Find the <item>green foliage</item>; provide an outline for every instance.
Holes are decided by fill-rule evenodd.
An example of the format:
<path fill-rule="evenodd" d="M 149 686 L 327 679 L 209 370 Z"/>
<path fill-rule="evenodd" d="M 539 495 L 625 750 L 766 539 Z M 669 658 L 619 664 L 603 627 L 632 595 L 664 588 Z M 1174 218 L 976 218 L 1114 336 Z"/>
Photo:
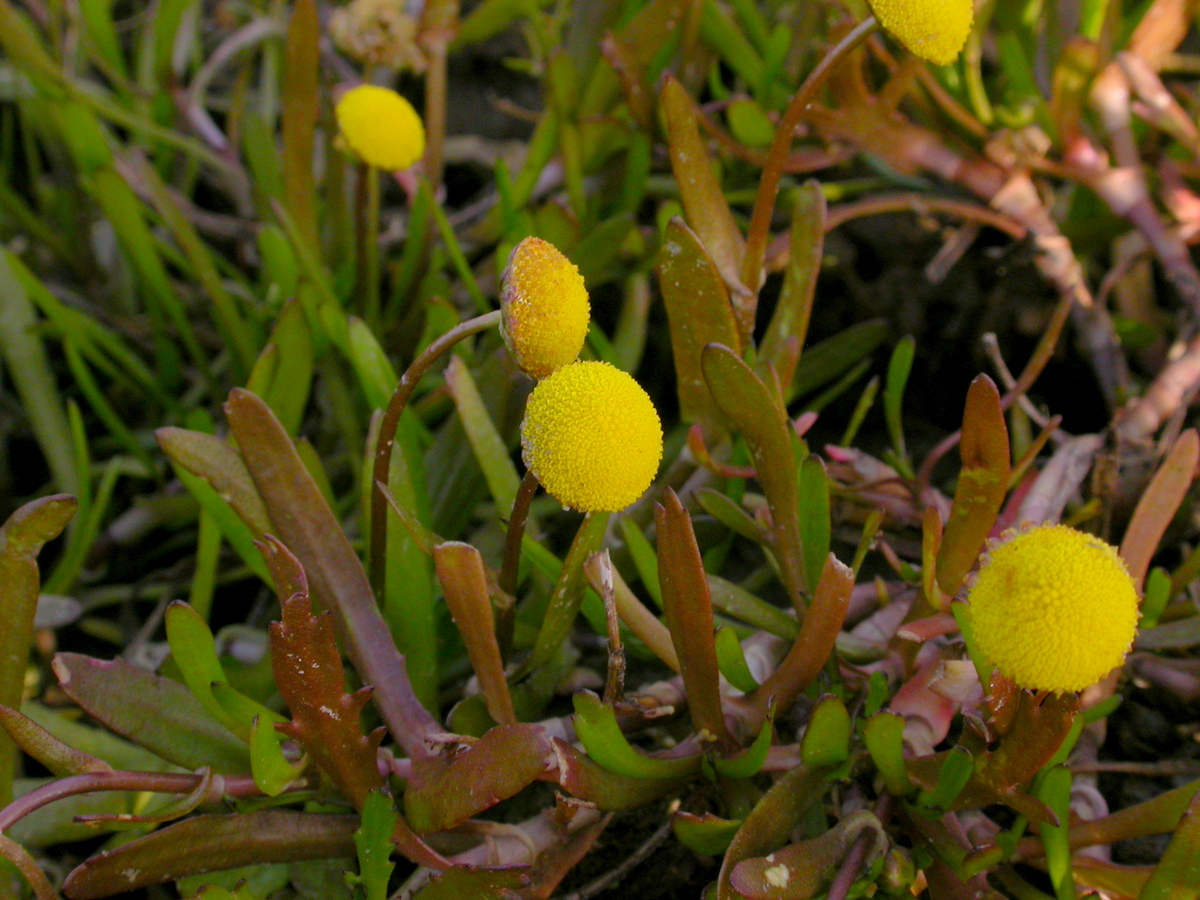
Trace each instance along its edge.
<path fill-rule="evenodd" d="M 1195 783 L 1087 821 L 1071 807 L 1072 765 L 1136 683 L 1194 699 L 1200 628 L 1191 600 L 1200 563 L 1191 487 L 1200 457 L 1186 402 L 1195 386 L 1200 277 L 1189 251 L 1197 149 L 1188 3 L 984 3 L 962 59 L 931 72 L 883 35 L 865 52 L 867 3 L 782 5 L 751 0 L 543 2 L 424 0 L 413 19 L 364 21 L 364 2 L 206 7 L 166 0 L 142 17 L 106 0 L 67 5 L 0 0 L 0 477 L 10 518 L 0 531 L 0 853 L 40 900 L 57 895 L 38 862 L 74 863 L 60 888 L 69 898 L 102 897 L 172 882 L 182 894 L 220 900 L 290 897 L 551 897 L 625 810 L 670 811 L 675 840 L 709 858 L 716 900 L 996 891 L 1038 897 L 1028 867 L 1042 867 L 1059 899 L 1093 889 L 1149 898 L 1195 895 L 1198 819 Z M 648 495 L 620 513 L 572 516 L 523 478 L 517 436 L 528 388 L 497 335 L 505 259 L 531 233 L 555 243 L 581 272 L 596 312 L 584 353 L 637 375 L 663 416 L 665 457 Z M 1108 679 L 1079 700 L 1022 691 L 981 656 L 963 595 L 989 546 L 1013 524 L 1066 518 L 1114 541 L 1144 597 L 1132 681 Z M 933 345 L 977 312 L 961 268 L 992 266 L 973 238 L 986 227 L 989 242 L 1025 240 L 1056 308 L 988 288 L 986 327 L 1001 329 L 991 377 L 931 385 L 929 359 L 976 353 Z M 351 158 L 337 136 L 332 104 L 359 77 L 422 94 L 428 153 L 418 168 L 384 175 Z M 489 125 L 448 140 L 446 118 L 480 86 L 457 81 L 511 30 L 507 66 L 541 93 L 503 102 L 530 127 L 521 142 L 497 141 Z M 1111 440 L 1071 434 L 1031 402 L 1075 341 L 1096 376 L 1044 394 L 1062 416 L 1107 403 Z M 1117 867 L 1086 855 L 1085 847 L 1172 832 L 1156 866 Z M 1007 329 L 1043 333 L 1023 372 L 1006 371 Z M 914 268 L 899 260 L 929 234 L 942 243 Z M 883 214 L 882 236 L 835 229 Z M 942 281 L 953 305 L 921 305 Z M 51 774 L 24 778 L 26 756 Z M 99 832 L 104 845 L 62 849 Z"/>

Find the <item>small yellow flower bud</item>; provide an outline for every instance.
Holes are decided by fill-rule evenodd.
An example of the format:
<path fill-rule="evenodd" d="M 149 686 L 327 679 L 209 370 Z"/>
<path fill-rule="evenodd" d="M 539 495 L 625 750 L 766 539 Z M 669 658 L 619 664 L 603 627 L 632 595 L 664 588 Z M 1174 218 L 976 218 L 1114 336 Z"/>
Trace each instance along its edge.
<path fill-rule="evenodd" d="M 523 460 L 544 488 L 565 506 L 583 511 L 616 512 L 637 500 L 651 484 L 662 455 L 662 432 L 659 417 L 648 395 L 631 376 L 604 362 L 582 361 L 560 367 L 535 387 L 529 398 L 521 430 Z"/>
<path fill-rule="evenodd" d="M 535 379 L 544 378 L 556 369 L 577 359 L 585 339 L 590 317 L 590 307 L 584 281 L 577 268 L 553 245 L 539 238 L 527 237 L 513 249 L 502 277 L 501 309 L 502 313 L 501 330 L 507 345 L 520 368 Z"/>
<path fill-rule="evenodd" d="M 891 33 L 913 54 L 937 65 L 949 65 L 961 51 L 971 30 L 974 10 L 972 0 L 868 0 L 869 5 L 882 27 Z"/>
<path fill-rule="evenodd" d="M 1132 643 L 1138 620 L 1138 595 L 1123 561 L 1112 546 L 1093 536 L 1062 525 L 1046 525 L 1015 534 L 990 550 L 969 592 L 968 601 L 977 646 L 1004 675 L 1026 688 L 1059 692 L 1083 690 L 1122 664 Z"/>
<path fill-rule="evenodd" d="M 341 135 L 351 150 L 366 163 L 377 168 L 390 171 L 406 169 L 422 157 L 425 145 L 424 127 L 419 115 L 406 99 L 390 89 L 372 85 L 361 85 L 346 92 L 336 104 L 336 116 Z"/>

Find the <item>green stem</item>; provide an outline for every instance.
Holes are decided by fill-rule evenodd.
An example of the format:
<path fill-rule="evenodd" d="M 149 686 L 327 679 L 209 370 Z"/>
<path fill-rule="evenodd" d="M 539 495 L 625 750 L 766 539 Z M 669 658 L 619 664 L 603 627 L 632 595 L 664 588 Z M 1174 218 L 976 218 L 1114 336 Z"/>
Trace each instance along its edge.
<path fill-rule="evenodd" d="M 778 127 L 763 170 L 748 231 L 743 267 L 742 282 L 755 292 L 760 281 L 777 191 L 787 160 L 795 130 L 801 122 L 817 93 L 840 62 L 880 26 L 872 15 L 857 26 L 826 54 L 793 97 Z"/>
<path fill-rule="evenodd" d="M 386 556 L 387 503 L 378 485 L 388 485 L 388 476 L 396 431 L 402 414 L 420 379 L 437 360 L 463 339 L 499 323 L 500 311 L 496 310 L 461 323 L 435 340 L 415 358 L 398 383 L 383 417 L 376 445 L 372 478 L 370 521 L 370 580 L 376 596 L 383 597 Z"/>
<path fill-rule="evenodd" d="M 535 670 L 552 659 L 569 635 L 582 601 L 585 588 L 583 565 L 589 557 L 600 549 L 611 513 L 590 511 L 585 516 L 569 550 L 554 588 L 531 654 L 515 677 L 520 677 Z"/>
<path fill-rule="evenodd" d="M 508 524 L 502 566 L 498 579 L 498 587 L 510 597 L 515 598 L 518 582 L 521 547 L 531 504 L 539 485 L 532 471 L 527 471 L 516 494 Z M 506 661 L 510 651 L 513 633 L 515 605 L 510 605 L 498 610 L 496 629 L 502 656 Z"/>
<path fill-rule="evenodd" d="M 358 254 L 357 279 L 358 293 L 361 299 L 364 319 L 373 330 L 378 328 L 380 311 L 380 263 L 379 254 L 380 182 L 378 170 L 371 166 L 362 163 L 358 167 L 358 186 L 356 204 Z"/>

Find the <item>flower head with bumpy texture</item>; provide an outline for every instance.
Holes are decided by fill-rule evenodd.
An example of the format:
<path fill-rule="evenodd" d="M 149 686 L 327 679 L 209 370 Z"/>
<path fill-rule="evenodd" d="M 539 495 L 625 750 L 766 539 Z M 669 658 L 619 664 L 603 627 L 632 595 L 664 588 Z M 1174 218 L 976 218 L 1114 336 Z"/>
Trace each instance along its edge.
<path fill-rule="evenodd" d="M 890 32 L 913 54 L 938 65 L 949 65 L 961 51 L 971 30 L 974 10 L 972 0 L 868 0 L 870 7 L 884 29 Z"/>
<path fill-rule="evenodd" d="M 630 375 L 604 362 L 580 361 L 561 367 L 537 385 L 530 396 L 520 431 L 524 462 L 545 489 L 565 506 L 583 511 L 616 512 L 637 500 L 650 486 L 662 455 L 662 432 L 659 417 L 648 395 Z"/>
<path fill-rule="evenodd" d="M 558 368 L 576 360 L 585 340 L 590 314 L 588 294 L 578 269 L 553 245 L 539 238 L 527 237 L 513 249 L 502 277 L 501 309 L 502 315 L 501 330 L 507 345 L 521 369 L 535 379 L 542 379 Z"/>
<path fill-rule="evenodd" d="M 1138 594 L 1123 561 L 1112 546 L 1093 536 L 1062 525 L 1046 525 L 1016 533 L 989 551 L 968 596 L 976 644 L 1001 672 L 1022 687 L 1059 692 L 1078 691 L 1093 684 L 1122 664 L 1134 638 L 1138 619 Z"/>
<path fill-rule="evenodd" d="M 412 105 L 401 95 L 389 89 L 372 85 L 361 85 L 346 92 L 336 104 L 336 117 L 341 135 L 351 150 L 366 163 L 380 169 L 392 171 L 406 169 L 422 157 L 425 146 L 425 136 L 423 123 Z"/>

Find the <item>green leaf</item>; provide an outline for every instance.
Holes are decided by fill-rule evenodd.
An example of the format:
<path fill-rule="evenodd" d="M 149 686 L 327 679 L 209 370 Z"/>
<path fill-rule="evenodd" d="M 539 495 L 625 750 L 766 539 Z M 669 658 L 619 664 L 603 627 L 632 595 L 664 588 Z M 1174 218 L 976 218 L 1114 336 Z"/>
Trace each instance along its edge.
<path fill-rule="evenodd" d="M 721 673 L 734 687 L 746 693 L 750 693 L 758 687 L 758 683 L 753 676 L 746 662 L 745 656 L 735 630 L 731 627 L 725 626 L 717 632 L 715 643 L 716 654 Z"/>
<path fill-rule="evenodd" d="M 720 422 L 716 408 L 703 377 L 700 354 L 708 343 L 718 343 L 737 349 L 741 344 L 727 289 L 720 273 L 697 236 L 680 218 L 673 218 L 667 225 L 659 257 L 659 282 L 671 332 L 671 345 L 682 420 L 690 422 L 697 421 L 711 428 Z"/>
<path fill-rule="evenodd" d="M 868 719 L 863 731 L 864 743 L 889 792 L 898 797 L 906 796 L 913 787 L 906 772 L 903 747 L 904 717 L 887 711 L 877 713 Z"/>
<path fill-rule="evenodd" d="M 398 816 L 390 796 L 384 791 L 373 791 L 368 796 L 362 812 L 361 825 L 354 833 L 354 842 L 358 853 L 359 870 L 357 874 L 347 873 L 346 880 L 349 885 L 362 887 L 365 900 L 388 900 L 388 882 L 394 866 L 390 858 L 392 850 L 391 835 Z"/>
<path fill-rule="evenodd" d="M 497 507 L 505 516 L 512 509 L 521 480 L 508 450 L 489 414 L 469 369 L 457 356 L 452 356 L 446 368 L 444 377 L 459 414 L 464 429 Z"/>
<path fill-rule="evenodd" d="M 719 409 L 746 441 L 771 512 L 772 522 L 772 545 L 784 584 L 798 614 L 803 615 L 805 605 L 803 594 L 809 588 L 803 567 L 805 557 L 801 543 L 798 509 L 799 497 L 792 431 L 785 408 L 757 375 L 729 347 L 711 343 L 703 350 L 702 363 L 704 377 Z"/>
<path fill-rule="evenodd" d="M 849 758 L 849 744 L 852 727 L 849 714 L 843 702 L 836 696 L 826 695 L 817 703 L 801 741 L 801 757 L 806 764 L 813 766 L 835 766 Z"/>
<path fill-rule="evenodd" d="M 734 219 L 712 165 L 712 161 L 704 142 L 700 137 L 694 104 L 683 87 L 672 75 L 666 75 L 660 96 L 661 111 L 666 124 L 667 136 L 672 165 L 687 218 L 710 257 L 727 284 L 740 286 L 739 272 L 745 249 L 745 240 Z M 746 298 L 735 297 L 733 301 L 735 318 L 741 338 L 739 345 L 750 338 L 753 328 L 753 296 Z"/>
<path fill-rule="evenodd" d="M 879 347 L 890 336 L 890 324 L 882 319 L 873 319 L 852 326 L 806 350 L 800 360 L 789 391 L 785 392 L 785 399 L 789 404 L 793 398 L 806 395 L 833 381 L 856 366 Z"/>
<path fill-rule="evenodd" d="M 751 746 L 734 756 L 725 758 L 719 757 L 713 759 L 712 764 L 717 773 L 728 778 L 749 778 L 757 775 L 765 763 L 774 737 L 773 721 L 770 715 L 764 722 Z"/>
<path fill-rule="evenodd" d="M 709 813 L 698 816 L 679 810 L 672 819 L 672 829 L 677 839 L 689 849 L 702 856 L 716 856 L 724 854 L 743 821 L 719 818 Z"/>
<path fill-rule="evenodd" d="M 169 761 L 192 770 L 207 766 L 221 774 L 241 774 L 250 772 L 247 746 L 207 712 L 203 706 L 185 686 L 136 668 L 122 660 L 107 662 L 72 653 L 58 653 L 51 664 L 64 692 L 91 716 L 113 731 Z"/>
<path fill-rule="evenodd" d="M 268 341 L 254 364 L 246 388 L 262 397 L 280 419 L 289 434 L 295 435 L 307 406 L 314 367 L 314 346 L 309 324 L 299 303 L 293 299 L 285 305 Z"/>
<path fill-rule="evenodd" d="M 249 740 L 251 771 L 255 784 L 268 797 L 278 796 L 303 773 L 308 761 L 303 758 L 294 764 L 288 761 L 282 751 L 283 736 L 275 729 L 273 719 L 255 717 L 251 723 Z"/>
<path fill-rule="evenodd" d="M 903 396 L 915 354 L 916 342 L 911 336 L 904 336 L 896 345 L 890 358 L 883 393 L 883 401 L 884 411 L 893 451 L 899 464 L 897 468 L 904 477 L 912 477 L 913 473 L 909 462 L 904 436 L 902 409 Z"/>
<path fill-rule="evenodd" d="M 831 539 L 830 489 L 823 461 L 817 455 L 810 455 L 801 464 L 798 477 L 798 499 L 800 511 L 800 533 L 807 583 L 811 585 L 817 584 L 830 549 Z"/>
<path fill-rule="evenodd" d="M 810 179 L 799 188 L 793 205 L 789 256 L 779 300 L 769 323 L 760 348 L 760 366 L 775 366 L 781 384 L 791 384 L 794 373 L 785 366 L 789 346 L 794 344 L 797 356 L 802 350 L 807 336 L 815 290 L 823 256 L 826 207 L 824 195 L 819 183 Z"/>
<path fill-rule="evenodd" d="M 698 754 L 689 757 L 664 759 L 645 756 L 631 746 L 619 727 L 612 707 L 602 703 L 597 696 L 589 692 L 581 692 L 574 695 L 575 718 L 574 722 L 577 735 L 591 759 L 604 768 L 618 774 L 645 780 L 669 779 L 691 777 L 700 772 L 702 756 Z"/>
<path fill-rule="evenodd" d="M 58 536 L 73 516 L 77 506 L 75 499 L 66 495 L 53 495 L 29 502 L 17 509 L 0 528 L 0 631 L 3 635 L 4 652 L 0 654 L 0 704 L 15 709 L 20 705 L 25 686 L 26 668 L 32 643 L 40 582 L 37 556 L 44 544 Z M 6 804 L 10 800 L 17 759 L 16 746 L 5 736 L 0 735 L 0 803 Z"/>

